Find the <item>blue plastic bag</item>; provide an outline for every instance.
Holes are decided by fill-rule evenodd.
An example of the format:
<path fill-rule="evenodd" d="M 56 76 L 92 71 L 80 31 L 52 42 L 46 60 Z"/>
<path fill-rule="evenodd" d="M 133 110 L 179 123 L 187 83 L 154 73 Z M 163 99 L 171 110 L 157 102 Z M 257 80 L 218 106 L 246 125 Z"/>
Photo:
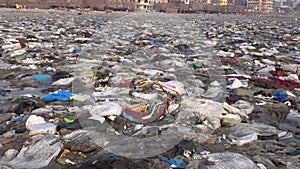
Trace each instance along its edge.
<path fill-rule="evenodd" d="M 67 92 L 63 90 L 59 90 L 55 92 L 45 96 L 41 98 L 41 100 L 46 101 L 62 101 L 67 102 L 71 100 L 72 99 L 70 99 L 72 95 L 73 97 L 73 94 L 69 92 Z"/>
<path fill-rule="evenodd" d="M 180 52 L 181 55 L 193 55 L 195 53 L 193 52 Z"/>
<path fill-rule="evenodd" d="M 158 43 L 161 43 L 161 40 L 159 39 L 154 40 Z"/>
<path fill-rule="evenodd" d="M 288 100 L 288 94 L 283 92 L 276 92 L 274 96 L 276 96 L 274 97 L 280 100 L 284 101 Z"/>
<path fill-rule="evenodd" d="M 173 159 L 172 158 L 168 159 L 167 158 L 163 158 L 163 160 L 169 163 L 170 165 L 171 163 L 170 169 L 183 168 L 184 169 L 186 166 L 188 164 L 182 161 Z"/>
<path fill-rule="evenodd" d="M 100 29 L 101 28 L 101 24 L 96 23 L 98 24 L 95 25 L 95 29 Z"/>

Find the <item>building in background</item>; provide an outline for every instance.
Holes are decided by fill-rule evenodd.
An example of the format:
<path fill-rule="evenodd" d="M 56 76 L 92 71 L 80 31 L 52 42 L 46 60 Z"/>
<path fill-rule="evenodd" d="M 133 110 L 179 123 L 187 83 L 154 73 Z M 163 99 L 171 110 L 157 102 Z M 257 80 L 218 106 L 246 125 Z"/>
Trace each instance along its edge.
<path fill-rule="evenodd" d="M 90 8 L 96 10 L 103 10 L 108 7 L 108 2 L 110 1 L 106 0 L 83 0 L 83 7 L 88 8 Z"/>
<path fill-rule="evenodd" d="M 234 5 L 238 6 L 242 6 L 246 7 L 247 5 L 247 0 L 234 0 Z"/>
<path fill-rule="evenodd" d="M 274 0 L 274 10 L 279 13 L 289 13 L 293 12 L 294 8 L 295 10 L 294 5 L 295 3 L 300 2 L 300 0 Z"/>
<path fill-rule="evenodd" d="M 168 0 L 134 0 L 135 2 L 135 9 L 138 11 L 146 11 L 153 10 L 154 8 L 154 4 L 167 4 L 168 2 Z"/>
<path fill-rule="evenodd" d="M 284 0 L 273 0 L 273 8 L 275 11 L 283 7 L 283 4 Z"/>
<path fill-rule="evenodd" d="M 121 11 L 133 11 L 135 8 L 135 1 L 133 0 L 105 0 L 107 1 L 103 0 L 106 2 L 102 3 L 98 3 L 104 5 L 104 9 L 116 10 Z M 92 6 L 94 6 L 98 5 L 96 4 L 94 5 Z"/>
<path fill-rule="evenodd" d="M 296 0 L 283 0 L 283 4 L 284 6 L 293 7 L 293 5 L 295 1 Z"/>
<path fill-rule="evenodd" d="M 274 4 L 273 0 L 248 0 L 247 5 L 251 10 L 255 11 L 262 12 L 266 13 L 274 11 L 273 10 L 273 4 Z"/>
<path fill-rule="evenodd" d="M 150 0 L 135 0 L 135 9 L 141 11 L 149 10 L 153 9 L 153 3 L 149 1 L 152 1 Z"/>
<path fill-rule="evenodd" d="M 226 0 L 221 0 L 221 5 L 228 5 L 228 1 Z"/>
<path fill-rule="evenodd" d="M 244 6 L 253 11 L 268 12 L 273 11 L 273 5 L 281 5 L 290 4 L 295 1 L 300 1 L 300 0 L 281 0 L 279 3 L 279 0 L 274 3 L 273 0 L 0 0 L 0 5 L 7 7 L 15 7 L 15 4 L 25 5 L 29 8 L 39 8 L 43 9 L 56 8 L 88 8 L 98 10 L 103 10 L 110 9 L 108 10 L 129 11 L 152 11 L 152 10 L 164 12 L 173 12 L 190 13 L 194 12 L 215 13 L 242 13 Z"/>

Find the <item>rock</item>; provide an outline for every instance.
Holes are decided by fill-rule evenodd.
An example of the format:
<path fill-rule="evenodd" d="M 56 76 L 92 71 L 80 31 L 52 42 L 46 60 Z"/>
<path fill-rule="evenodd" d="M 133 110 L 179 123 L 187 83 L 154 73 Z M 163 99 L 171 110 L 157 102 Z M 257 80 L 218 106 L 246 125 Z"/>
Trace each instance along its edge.
<path fill-rule="evenodd" d="M 222 119 L 221 120 L 221 125 L 225 127 L 230 127 L 234 126 L 241 121 L 233 120 L 228 118 L 224 118 Z"/>
<path fill-rule="evenodd" d="M 65 136 L 63 142 L 64 148 L 68 149 L 72 151 L 77 151 L 85 153 L 92 152 L 98 149 L 99 147 L 90 137 L 89 135 L 94 133 L 89 131 L 83 130 L 77 130 Z"/>
<path fill-rule="evenodd" d="M 250 89 L 242 88 L 236 88 L 238 89 L 234 89 L 233 92 L 235 95 L 240 96 L 245 96 L 252 97 L 254 93 L 255 92 Z"/>

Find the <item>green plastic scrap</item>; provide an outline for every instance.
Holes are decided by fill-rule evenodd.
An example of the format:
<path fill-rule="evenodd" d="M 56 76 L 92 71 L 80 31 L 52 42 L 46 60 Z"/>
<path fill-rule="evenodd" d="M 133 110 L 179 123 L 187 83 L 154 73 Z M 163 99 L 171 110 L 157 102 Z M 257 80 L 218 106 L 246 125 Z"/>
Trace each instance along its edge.
<path fill-rule="evenodd" d="M 57 143 L 61 140 L 62 140 L 63 136 L 61 135 L 59 135 L 59 137 L 54 139 L 54 140 L 50 142 L 52 143 L 48 144 L 51 146 Z"/>
<path fill-rule="evenodd" d="M 132 76 L 138 76 L 136 73 L 130 72 L 128 73 Z"/>
<path fill-rule="evenodd" d="M 192 66 L 196 68 L 198 68 L 202 67 L 202 65 L 198 63 L 193 63 Z"/>
<path fill-rule="evenodd" d="M 277 144 L 279 142 L 276 140 L 269 140 L 269 141 Z"/>
<path fill-rule="evenodd" d="M 181 160 L 185 159 L 185 157 L 181 155 L 176 155 L 178 156 L 174 157 L 174 159 Z"/>
<path fill-rule="evenodd" d="M 75 120 L 70 119 L 66 118 L 64 118 L 64 121 L 67 123 L 73 123 Z"/>
<path fill-rule="evenodd" d="M 27 58 L 26 56 L 22 55 L 18 56 L 17 57 L 17 58 L 23 60 Z"/>

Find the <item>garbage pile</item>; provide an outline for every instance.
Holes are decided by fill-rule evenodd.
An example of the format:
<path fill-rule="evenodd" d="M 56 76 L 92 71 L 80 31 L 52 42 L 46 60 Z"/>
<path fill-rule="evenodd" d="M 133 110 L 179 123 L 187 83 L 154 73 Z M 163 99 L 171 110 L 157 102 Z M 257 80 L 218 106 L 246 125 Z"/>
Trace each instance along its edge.
<path fill-rule="evenodd" d="M 0 48 L 1 52 L 0 91 L 0 150 L 1 154 L 0 165 L 6 168 L 198 168 L 295 168 L 299 167 L 300 121 L 299 107 L 300 83 L 299 79 L 300 71 L 300 31 L 299 22 L 289 18 L 266 18 L 260 19 L 232 16 L 173 15 L 157 13 L 106 14 L 95 12 L 84 12 L 77 16 L 75 11 L 62 12 L 49 10 L 24 12 L 16 11 L 5 12 L 0 19 Z"/>

